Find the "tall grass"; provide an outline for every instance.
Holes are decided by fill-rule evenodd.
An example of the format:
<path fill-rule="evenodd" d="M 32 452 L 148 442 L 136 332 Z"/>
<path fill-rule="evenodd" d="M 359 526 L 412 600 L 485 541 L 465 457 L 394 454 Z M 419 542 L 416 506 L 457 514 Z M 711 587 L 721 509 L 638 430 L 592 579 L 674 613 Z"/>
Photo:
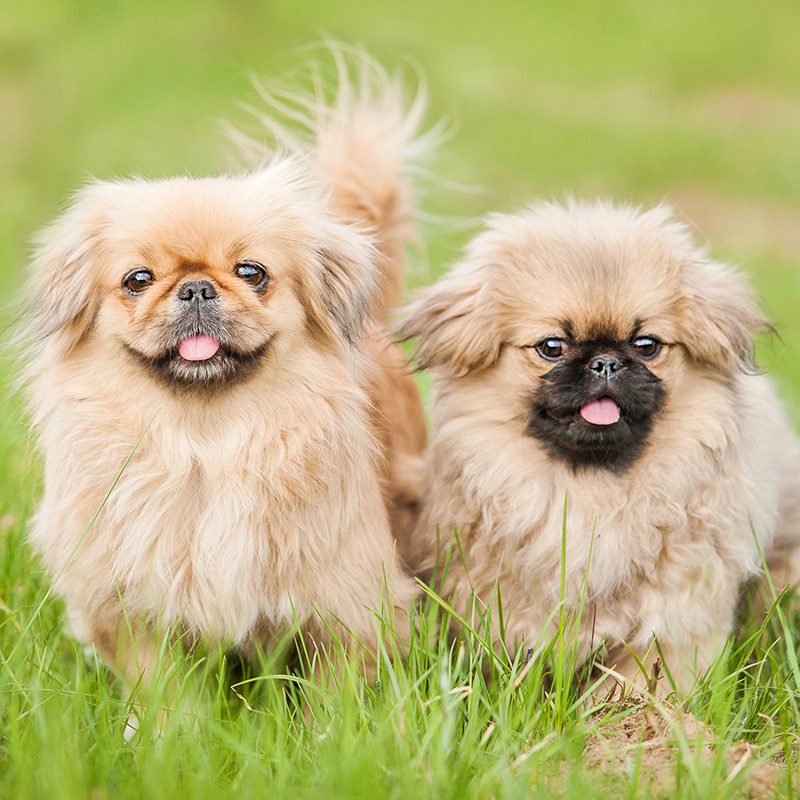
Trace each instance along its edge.
<path fill-rule="evenodd" d="M 399 658 L 390 619 L 375 619 L 388 630 L 387 645 L 378 651 L 374 678 L 365 679 L 358 662 L 339 652 L 332 672 L 308 664 L 286 669 L 285 651 L 260 654 L 248 664 L 217 650 L 187 654 L 175 637 L 164 637 L 155 671 L 160 677 L 149 690 L 124 685 L 91 649 L 86 650 L 64 633 L 61 603 L 51 596 L 42 604 L 49 582 L 24 543 L 20 525 L 5 530 L 2 575 L 4 613 L 0 632 L 2 719 L 0 726 L 0 792 L 11 798 L 226 797 L 377 797 L 659 797 L 745 797 L 763 760 L 772 764 L 775 796 L 796 797 L 798 758 L 798 620 L 793 600 L 783 595 L 768 604 L 767 612 L 745 609 L 741 631 L 687 699 L 674 702 L 709 726 L 706 734 L 687 727 L 674 705 L 637 698 L 604 704 L 588 669 L 576 662 L 578 610 L 556 609 L 554 631 L 528 650 L 515 653 L 491 646 L 490 610 L 476 603 L 470 620 L 455 611 L 429 586 L 416 612 L 407 658 Z M 622 743 L 610 736 L 611 763 L 586 758 L 583 745 L 635 720 L 643 707 L 666 721 L 669 779 L 647 762 L 653 743 L 644 729 Z M 126 723 L 135 709 L 141 719 L 137 733 L 125 742 Z M 744 765 L 742 761 L 742 740 L 749 743 Z"/>

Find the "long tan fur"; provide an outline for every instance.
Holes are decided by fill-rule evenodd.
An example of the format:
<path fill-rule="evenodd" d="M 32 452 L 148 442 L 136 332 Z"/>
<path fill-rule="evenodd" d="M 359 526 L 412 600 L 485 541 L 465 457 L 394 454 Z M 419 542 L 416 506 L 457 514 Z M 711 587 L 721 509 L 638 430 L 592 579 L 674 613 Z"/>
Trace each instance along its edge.
<path fill-rule="evenodd" d="M 761 571 L 762 557 L 787 563 L 800 542 L 800 448 L 767 379 L 749 369 L 754 332 L 764 325 L 743 275 L 710 259 L 663 207 L 646 212 L 604 203 L 540 204 L 515 215 L 495 215 L 455 267 L 434 286 L 421 291 L 405 324 L 406 336 L 419 336 L 419 361 L 437 377 L 434 401 L 435 430 L 427 468 L 426 495 L 416 535 L 419 563 L 428 570 L 452 547 L 445 592 L 462 611 L 473 593 L 497 612 L 496 589 L 500 588 L 508 646 L 532 647 L 551 636 L 559 615 L 562 535 L 566 507 L 565 588 L 569 614 L 581 610 L 580 656 L 605 646 L 605 664 L 626 679 L 644 681 L 635 658 L 650 668 L 656 659 L 655 638 L 678 685 L 684 688 L 716 658 L 731 630 L 742 583 Z M 626 342 L 633 330 L 660 338 L 665 347 L 648 365 L 667 393 L 642 454 L 626 469 L 612 470 L 588 464 L 576 468 L 556 456 L 529 432 L 534 396 L 552 381 L 554 364 L 543 359 L 532 345 L 554 335 L 579 343 L 598 336 Z M 460 547 L 451 546 L 454 530 Z"/>
<path fill-rule="evenodd" d="M 354 84 L 343 82 L 332 107 L 316 106 L 311 142 L 247 174 L 216 178 L 92 183 L 80 192 L 65 215 L 42 234 L 29 277 L 29 310 L 21 337 L 27 352 L 26 382 L 32 419 L 45 463 L 45 490 L 29 534 L 66 601 L 73 632 L 82 640 L 94 643 L 130 677 L 149 660 L 156 625 L 173 625 L 195 637 L 242 647 L 269 643 L 299 620 L 316 643 L 324 645 L 331 631 L 371 647 L 376 644 L 376 612 L 393 616 L 401 634 L 415 589 L 396 555 L 389 516 L 409 527 L 416 501 L 398 467 L 420 456 L 425 431 L 416 390 L 375 319 L 386 313 L 375 297 L 393 300 L 401 287 L 412 200 L 402 175 L 421 110 L 418 103 L 405 112 L 399 88 L 365 57 L 358 59 Z M 181 361 L 173 334 L 181 305 L 175 294 L 188 281 L 205 281 L 214 288 L 215 327 L 233 378 L 221 380 L 214 356 L 207 364 Z M 237 264 L 263 264 L 270 282 L 256 290 L 237 274 Z M 123 285 L 125 273 L 145 268 L 153 272 L 154 281 L 135 297 Z M 387 118 L 402 124 L 393 128 L 395 146 L 377 149 Z M 104 505 L 102 501 L 127 458 L 128 463 Z"/>
<path fill-rule="evenodd" d="M 337 91 L 331 99 L 320 64 L 309 69 L 311 89 L 303 92 L 293 86 L 259 85 L 260 96 L 270 113 L 252 110 L 267 138 L 266 142 L 233 131 L 233 136 L 251 163 L 265 162 L 283 151 L 302 155 L 309 160 L 312 174 L 326 187 L 329 204 L 339 218 L 356 225 L 369 235 L 378 252 L 379 270 L 371 315 L 374 321 L 385 324 L 389 312 L 399 304 L 405 290 L 407 246 L 417 241 L 410 170 L 419 170 L 444 136 L 440 126 L 433 126 L 423 134 L 421 128 L 427 102 L 424 86 L 421 82 L 412 101 L 406 105 L 404 82 L 361 51 L 331 42 L 325 52 L 330 53 Z M 426 439 L 424 415 L 416 384 L 409 375 L 405 357 L 378 324 L 366 344 L 367 353 L 381 366 L 368 379 L 370 396 L 380 399 L 372 407 L 373 424 L 382 454 L 384 493 L 401 556 L 406 562 L 411 558 L 410 539 L 418 510 L 422 473 L 421 457 Z M 415 422 L 398 426 L 396 419 Z"/>

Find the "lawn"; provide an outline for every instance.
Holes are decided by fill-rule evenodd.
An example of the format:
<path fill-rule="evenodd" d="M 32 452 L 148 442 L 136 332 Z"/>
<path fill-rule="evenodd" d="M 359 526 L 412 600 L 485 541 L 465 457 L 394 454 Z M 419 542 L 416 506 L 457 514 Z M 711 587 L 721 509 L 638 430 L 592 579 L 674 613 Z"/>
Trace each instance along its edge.
<path fill-rule="evenodd" d="M 602 196 L 645 204 L 668 200 L 711 242 L 712 252 L 747 269 L 779 334 L 759 343 L 759 362 L 775 377 L 793 419 L 800 422 L 800 131 L 798 15 L 792 0 L 652 3 L 612 0 L 601 3 L 467 2 L 259 2 L 253 0 L 114 3 L 42 0 L 5 4 L 0 13 L 0 274 L 4 291 L 3 328 L 10 326 L 31 238 L 88 176 L 201 174 L 231 170 L 236 160 L 219 122 L 248 123 L 240 104 L 257 102 L 250 76 L 275 77 L 303 62 L 305 46 L 328 36 L 364 45 L 387 65 L 402 63 L 425 74 L 431 98 L 430 123 L 446 116 L 453 132 L 430 165 L 438 179 L 424 186 L 423 246 L 414 254 L 413 285 L 429 282 L 452 261 L 484 212 L 510 210 L 535 197 Z M 432 600 L 422 611 L 408 661 L 383 657 L 377 683 L 364 686 L 356 674 L 344 674 L 340 685 L 320 687 L 298 674 L 288 676 L 270 659 L 243 669 L 212 653 L 191 662 L 165 650 L 164 665 L 184 683 L 182 701 L 156 737 L 157 709 L 148 709 L 140 733 L 128 744 L 122 738 L 131 698 L 111 672 L 62 632 L 63 610 L 23 538 L 42 483 L 18 396 L 11 391 L 14 353 L 0 365 L 5 400 L 0 425 L 0 796 L 12 798 L 214 797 L 219 796 L 510 798 L 515 797 L 796 797 L 800 791 L 800 618 L 793 598 L 781 598 L 766 618 L 744 609 L 740 632 L 718 664 L 683 703 L 650 705 L 629 701 L 596 713 L 581 695 L 587 685 L 573 679 L 569 619 L 550 646 L 552 659 L 488 661 L 475 635 L 451 648 L 437 636 L 438 605 Z"/>

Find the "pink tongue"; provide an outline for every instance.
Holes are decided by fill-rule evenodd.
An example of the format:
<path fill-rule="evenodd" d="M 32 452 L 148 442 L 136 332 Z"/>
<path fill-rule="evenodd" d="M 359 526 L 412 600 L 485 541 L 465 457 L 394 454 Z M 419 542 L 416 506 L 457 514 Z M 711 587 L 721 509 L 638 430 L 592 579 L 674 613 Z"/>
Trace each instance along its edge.
<path fill-rule="evenodd" d="M 220 346 L 219 341 L 209 336 L 200 334 L 196 336 L 190 337 L 180 342 L 178 348 L 182 358 L 189 361 L 199 361 L 206 360 L 214 356 Z"/>
<path fill-rule="evenodd" d="M 620 418 L 620 411 L 618 406 L 615 401 L 608 397 L 604 397 L 600 399 L 590 402 L 581 409 L 580 413 L 583 419 L 592 424 L 597 425 L 610 425 L 616 423 Z"/>

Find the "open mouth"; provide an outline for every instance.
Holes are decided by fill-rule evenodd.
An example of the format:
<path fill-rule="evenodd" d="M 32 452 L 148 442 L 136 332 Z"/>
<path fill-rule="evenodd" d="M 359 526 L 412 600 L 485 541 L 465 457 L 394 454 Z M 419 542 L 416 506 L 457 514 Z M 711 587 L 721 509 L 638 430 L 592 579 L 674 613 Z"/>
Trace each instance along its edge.
<path fill-rule="evenodd" d="M 603 428 L 608 428 L 611 433 L 618 423 L 624 423 L 621 408 L 618 402 L 610 396 L 606 395 L 586 402 L 577 410 L 555 410 L 540 406 L 537 411 L 539 418 L 544 421 L 548 421 L 550 425 L 567 427 L 574 426 L 581 430 L 589 432 L 596 429 L 596 434 L 601 435 Z"/>
<path fill-rule="evenodd" d="M 220 350 L 220 341 L 214 337 L 204 334 L 199 334 L 182 339 L 178 345 L 178 350 L 180 357 L 187 361 L 205 361 L 213 357 Z"/>
<path fill-rule="evenodd" d="M 579 413 L 580 417 L 589 424 L 596 426 L 608 426 L 613 425 L 620 421 L 621 416 L 620 409 L 616 401 L 607 395 L 598 399 L 589 402 L 582 406 Z"/>
<path fill-rule="evenodd" d="M 585 402 L 577 408 L 554 409 L 545 405 L 534 406 L 528 420 L 527 433 L 537 438 L 552 455 L 576 468 L 584 467 L 606 469 L 613 472 L 620 472 L 628 467 L 638 456 L 645 444 L 651 424 L 651 414 L 640 415 L 626 408 L 624 413 L 619 401 L 607 394 Z"/>
<path fill-rule="evenodd" d="M 250 376 L 258 366 L 270 347 L 271 338 L 254 350 L 243 352 L 208 334 L 196 334 L 184 338 L 159 356 L 148 356 L 132 348 L 127 348 L 140 364 L 161 381 L 175 388 L 205 390 L 233 385 Z"/>

